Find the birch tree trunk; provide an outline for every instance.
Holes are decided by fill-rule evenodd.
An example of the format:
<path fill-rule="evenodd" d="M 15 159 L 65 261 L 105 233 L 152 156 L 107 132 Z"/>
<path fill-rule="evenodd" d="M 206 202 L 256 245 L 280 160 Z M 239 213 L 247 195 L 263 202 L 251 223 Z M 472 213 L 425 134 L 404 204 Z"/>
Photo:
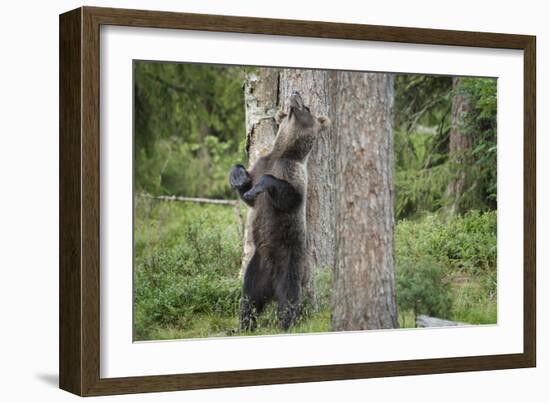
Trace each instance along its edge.
<path fill-rule="evenodd" d="M 394 272 L 394 252 L 393 159 L 392 109 L 393 105 L 393 79 L 392 75 L 351 72 L 337 72 L 336 116 L 333 126 L 337 128 L 335 184 L 338 190 L 335 202 L 336 216 L 336 259 L 333 289 L 332 330 L 355 330 L 393 328 L 398 327 Z"/>
<path fill-rule="evenodd" d="M 335 160 L 333 130 L 330 128 L 321 132 L 308 159 L 308 179 L 306 209 L 307 237 L 307 245 L 308 253 L 307 268 L 303 281 L 306 292 L 310 297 L 314 297 L 313 290 L 311 283 L 315 274 L 320 270 L 332 270 L 334 265 L 335 250 L 334 235 L 335 223 L 334 200 L 334 180 Z M 333 119 L 330 71 L 317 70 L 283 69 L 280 74 L 279 87 L 281 108 L 288 109 L 288 105 L 284 105 L 288 100 L 292 91 L 298 91 L 306 104 L 316 116 L 328 116 Z"/>
<path fill-rule="evenodd" d="M 278 109 L 278 99 L 279 69 L 261 68 L 258 73 L 248 74 L 245 80 L 244 91 L 247 139 L 246 148 L 249 159 L 249 167 L 252 167 L 260 157 L 270 152 L 277 133 L 277 127 L 274 117 Z M 244 232 L 243 249 L 243 256 L 240 275 L 243 276 L 247 265 L 254 252 L 254 247 L 250 228 L 251 222 L 251 211 L 249 210 Z"/>
<path fill-rule="evenodd" d="M 463 200 L 463 196 L 469 185 L 468 169 L 471 162 L 469 156 L 472 147 L 473 135 L 466 130 L 465 123 L 468 114 L 471 110 L 471 105 L 467 96 L 460 94 L 460 88 L 462 84 L 462 78 L 458 77 L 453 77 L 453 89 L 456 93 L 452 98 L 451 121 L 451 128 L 449 138 L 449 156 L 453 173 L 453 178 L 450 182 L 447 189 L 447 195 L 451 201 L 450 210 L 453 213 L 460 213 L 463 209 L 461 205 Z"/>

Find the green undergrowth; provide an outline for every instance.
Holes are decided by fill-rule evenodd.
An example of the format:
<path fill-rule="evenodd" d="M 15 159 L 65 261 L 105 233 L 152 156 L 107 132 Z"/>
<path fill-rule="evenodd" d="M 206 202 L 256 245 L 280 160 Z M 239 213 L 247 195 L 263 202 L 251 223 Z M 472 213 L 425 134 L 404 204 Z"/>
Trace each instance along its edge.
<path fill-rule="evenodd" d="M 135 340 L 151 340 L 280 334 L 274 305 L 269 306 L 258 320 L 258 328 L 254 333 L 238 331 L 238 316 L 241 282 L 239 275 L 242 247 L 242 228 L 236 211 L 232 206 L 158 201 L 141 197 L 136 197 L 134 239 L 134 332 Z M 395 238 L 397 295 L 400 327 L 414 327 L 415 314 L 427 314 L 457 321 L 475 324 L 496 323 L 496 212 L 482 213 L 473 212 L 466 215 L 448 218 L 434 214 L 411 220 L 404 220 L 397 223 Z M 314 271 L 313 300 L 307 302 L 300 320 L 290 329 L 289 333 L 314 333 L 330 331 L 330 316 L 332 276 L 329 268 Z M 245 218 L 244 207 L 240 214 Z"/>

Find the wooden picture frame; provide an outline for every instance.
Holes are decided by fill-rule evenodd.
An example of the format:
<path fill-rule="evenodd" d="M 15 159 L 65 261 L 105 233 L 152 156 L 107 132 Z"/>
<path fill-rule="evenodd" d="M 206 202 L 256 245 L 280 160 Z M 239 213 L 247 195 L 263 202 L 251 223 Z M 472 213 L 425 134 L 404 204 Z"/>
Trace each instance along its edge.
<path fill-rule="evenodd" d="M 86 396 L 256 385 L 320 381 L 532 367 L 536 365 L 536 291 L 535 287 L 536 201 L 535 117 L 536 105 L 536 42 L 534 36 L 320 22 L 287 20 L 87 7 L 82 7 L 60 15 L 60 307 L 60 388 L 78 395 Z M 524 300 L 523 353 L 496 355 L 282 368 L 115 378 L 100 378 L 99 252 L 100 242 L 99 102 L 100 46 L 99 36 L 101 25 L 117 25 L 124 26 L 309 37 L 507 49 L 515 49 L 524 51 L 524 177 L 524 257 Z"/>

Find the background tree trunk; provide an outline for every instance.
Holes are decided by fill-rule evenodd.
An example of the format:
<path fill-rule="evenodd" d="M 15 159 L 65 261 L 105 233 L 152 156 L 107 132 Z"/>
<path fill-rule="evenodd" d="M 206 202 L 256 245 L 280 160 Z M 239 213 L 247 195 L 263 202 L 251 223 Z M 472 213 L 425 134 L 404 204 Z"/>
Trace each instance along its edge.
<path fill-rule="evenodd" d="M 394 328 L 398 326 L 394 274 L 394 247 L 393 234 L 394 230 L 393 181 L 393 135 L 392 131 L 393 79 L 392 75 L 352 72 L 337 72 L 336 110 L 334 125 L 337 129 L 336 168 L 335 172 L 337 193 L 336 200 L 336 254 L 333 289 L 332 330 L 348 330 Z"/>
<path fill-rule="evenodd" d="M 308 181 L 306 211 L 308 262 L 303 284 L 309 297 L 314 297 L 313 290 L 311 282 L 319 270 L 332 270 L 334 266 L 335 252 L 334 232 L 335 226 L 334 195 L 334 182 L 335 160 L 333 130 L 329 129 L 321 132 L 308 159 Z M 305 103 L 316 116 L 327 116 L 334 118 L 332 111 L 332 98 L 329 71 L 315 70 L 282 69 L 279 82 L 280 107 L 288 110 L 287 103 L 292 92 L 299 91 Z"/>
<path fill-rule="evenodd" d="M 270 152 L 277 133 L 277 126 L 274 117 L 278 109 L 278 98 L 279 70 L 266 68 L 264 69 L 259 69 L 258 73 L 248 74 L 245 79 L 244 90 L 247 138 L 246 149 L 249 159 L 248 166 L 252 167 L 260 157 Z M 249 209 L 244 232 L 243 249 L 243 256 L 240 275 L 243 276 L 247 265 L 254 252 L 254 247 L 250 229 L 251 221 L 251 212 Z"/>
<path fill-rule="evenodd" d="M 463 196 L 469 185 L 468 170 L 470 162 L 469 154 L 471 150 L 473 142 L 472 133 L 467 132 L 466 123 L 466 119 L 471 110 L 471 105 L 467 96 L 459 92 L 462 84 L 462 78 L 458 77 L 453 77 L 453 90 L 455 94 L 452 99 L 451 118 L 451 128 L 449 136 L 449 155 L 453 176 L 447 188 L 447 194 L 450 199 L 450 210 L 453 214 L 462 212 L 461 204 Z"/>

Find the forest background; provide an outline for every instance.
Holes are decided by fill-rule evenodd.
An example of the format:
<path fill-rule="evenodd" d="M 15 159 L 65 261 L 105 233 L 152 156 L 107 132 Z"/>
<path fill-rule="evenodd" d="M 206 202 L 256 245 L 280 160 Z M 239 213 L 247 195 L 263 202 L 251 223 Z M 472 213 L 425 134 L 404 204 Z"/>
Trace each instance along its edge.
<path fill-rule="evenodd" d="M 245 207 L 162 200 L 163 195 L 228 200 L 236 200 L 226 178 L 233 163 L 248 161 L 251 144 L 247 126 L 246 87 L 252 77 L 267 73 L 258 68 L 148 62 L 134 62 L 134 118 L 135 231 L 134 333 L 137 340 L 170 339 L 192 337 L 224 336 L 236 334 L 241 283 L 239 276 L 243 262 Z M 423 314 L 471 324 L 496 323 L 497 308 L 496 289 L 496 79 L 397 74 L 391 77 L 393 156 L 393 195 L 395 275 L 399 327 L 415 327 L 417 315 Z M 334 267 L 318 267 L 312 280 L 315 298 L 309 301 L 304 317 L 291 332 L 319 332 L 333 330 Z M 258 334 L 279 333 L 275 316 L 273 309 L 261 318 Z"/>

